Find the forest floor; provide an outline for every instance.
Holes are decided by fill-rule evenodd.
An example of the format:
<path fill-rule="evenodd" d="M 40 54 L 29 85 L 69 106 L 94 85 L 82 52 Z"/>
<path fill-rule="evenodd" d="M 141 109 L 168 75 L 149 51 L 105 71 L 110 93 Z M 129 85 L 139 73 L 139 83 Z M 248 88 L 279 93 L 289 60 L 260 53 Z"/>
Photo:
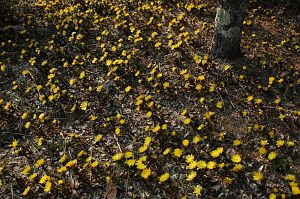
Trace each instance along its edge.
<path fill-rule="evenodd" d="M 226 198 L 299 198 L 300 162 L 299 152 L 300 84 L 300 34 L 297 14 L 283 5 L 275 6 L 252 2 L 247 11 L 241 46 L 245 57 L 230 61 L 213 59 L 208 55 L 214 29 L 215 4 L 207 0 L 185 0 L 178 3 L 165 3 L 171 1 L 151 0 L 147 1 L 127 0 L 73 0 L 25 0 L 17 4 L 0 23 L 0 198 Z"/>

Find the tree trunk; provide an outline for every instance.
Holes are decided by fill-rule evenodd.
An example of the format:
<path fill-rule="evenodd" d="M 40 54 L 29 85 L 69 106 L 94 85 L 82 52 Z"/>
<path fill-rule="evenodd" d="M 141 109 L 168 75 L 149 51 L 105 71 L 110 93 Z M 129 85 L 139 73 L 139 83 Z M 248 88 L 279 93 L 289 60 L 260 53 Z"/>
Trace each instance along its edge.
<path fill-rule="evenodd" d="M 245 14 L 246 0 L 219 0 L 219 5 L 217 9 L 217 12 L 215 20 L 215 30 L 214 37 L 212 43 L 211 49 L 211 53 L 214 58 L 239 58 L 242 54 L 240 48 L 241 39 L 242 33 L 242 27 Z"/>

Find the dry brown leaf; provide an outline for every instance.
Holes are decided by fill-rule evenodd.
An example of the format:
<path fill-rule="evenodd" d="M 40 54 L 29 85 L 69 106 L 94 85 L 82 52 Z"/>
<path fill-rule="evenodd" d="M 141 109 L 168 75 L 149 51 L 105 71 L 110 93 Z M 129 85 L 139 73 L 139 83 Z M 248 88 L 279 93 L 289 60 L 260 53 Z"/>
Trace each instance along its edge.
<path fill-rule="evenodd" d="M 117 188 L 116 188 L 115 184 L 114 184 L 111 182 L 107 185 L 106 190 L 106 198 L 109 199 L 116 199 L 117 192 Z"/>

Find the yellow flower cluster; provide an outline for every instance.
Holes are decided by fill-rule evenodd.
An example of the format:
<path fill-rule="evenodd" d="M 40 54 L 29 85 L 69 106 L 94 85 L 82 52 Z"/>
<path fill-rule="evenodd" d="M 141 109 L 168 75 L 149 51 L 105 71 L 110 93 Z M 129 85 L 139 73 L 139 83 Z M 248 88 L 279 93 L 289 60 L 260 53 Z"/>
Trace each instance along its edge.
<path fill-rule="evenodd" d="M 171 3 L 160 0 L 86 0 L 80 1 L 34 0 L 29 10 L 22 14 L 23 23 L 21 29 L 8 26 L 1 29 L 0 46 L 0 126 L 3 130 L 3 143 L 9 142 L 6 155 L 0 163 L 0 187 L 6 189 L 4 193 L 11 193 L 10 187 L 20 186 L 22 196 L 31 198 L 76 197 L 82 187 L 106 187 L 107 197 L 126 184 L 126 197 L 143 198 L 148 191 L 149 185 L 165 198 L 212 197 L 223 196 L 222 187 L 235 195 L 237 185 L 244 178 L 265 188 L 259 190 L 261 197 L 277 198 L 281 193 L 281 198 L 298 197 L 300 193 L 297 177 L 297 161 L 290 161 L 298 151 L 297 124 L 300 114 L 293 99 L 300 82 L 296 64 L 284 56 L 296 55 L 300 48 L 294 35 L 296 31 L 294 26 L 285 27 L 285 33 L 292 32 L 278 41 L 258 41 L 263 38 L 256 28 L 255 16 L 264 13 L 275 15 L 266 19 L 266 23 L 278 24 L 276 10 L 264 10 L 263 6 L 248 11 L 252 14 L 244 21 L 243 44 L 246 50 L 259 57 L 259 63 L 255 68 L 247 63 L 235 64 L 215 60 L 209 55 L 207 43 L 214 25 L 210 17 L 215 11 L 214 4 L 207 4 L 198 0 L 184 0 Z M 284 179 L 281 171 L 287 172 Z M 10 186 L 5 183 L 15 182 Z"/>

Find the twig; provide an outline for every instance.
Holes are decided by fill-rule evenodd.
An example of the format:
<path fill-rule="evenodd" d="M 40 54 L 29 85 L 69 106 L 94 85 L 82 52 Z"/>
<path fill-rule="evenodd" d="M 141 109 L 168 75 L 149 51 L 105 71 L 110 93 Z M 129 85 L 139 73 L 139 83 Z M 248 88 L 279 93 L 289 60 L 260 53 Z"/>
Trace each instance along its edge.
<path fill-rule="evenodd" d="M 113 136 L 115 140 L 120 151 L 123 153 L 123 152 L 118 141 L 118 140 L 115 135 Z"/>

